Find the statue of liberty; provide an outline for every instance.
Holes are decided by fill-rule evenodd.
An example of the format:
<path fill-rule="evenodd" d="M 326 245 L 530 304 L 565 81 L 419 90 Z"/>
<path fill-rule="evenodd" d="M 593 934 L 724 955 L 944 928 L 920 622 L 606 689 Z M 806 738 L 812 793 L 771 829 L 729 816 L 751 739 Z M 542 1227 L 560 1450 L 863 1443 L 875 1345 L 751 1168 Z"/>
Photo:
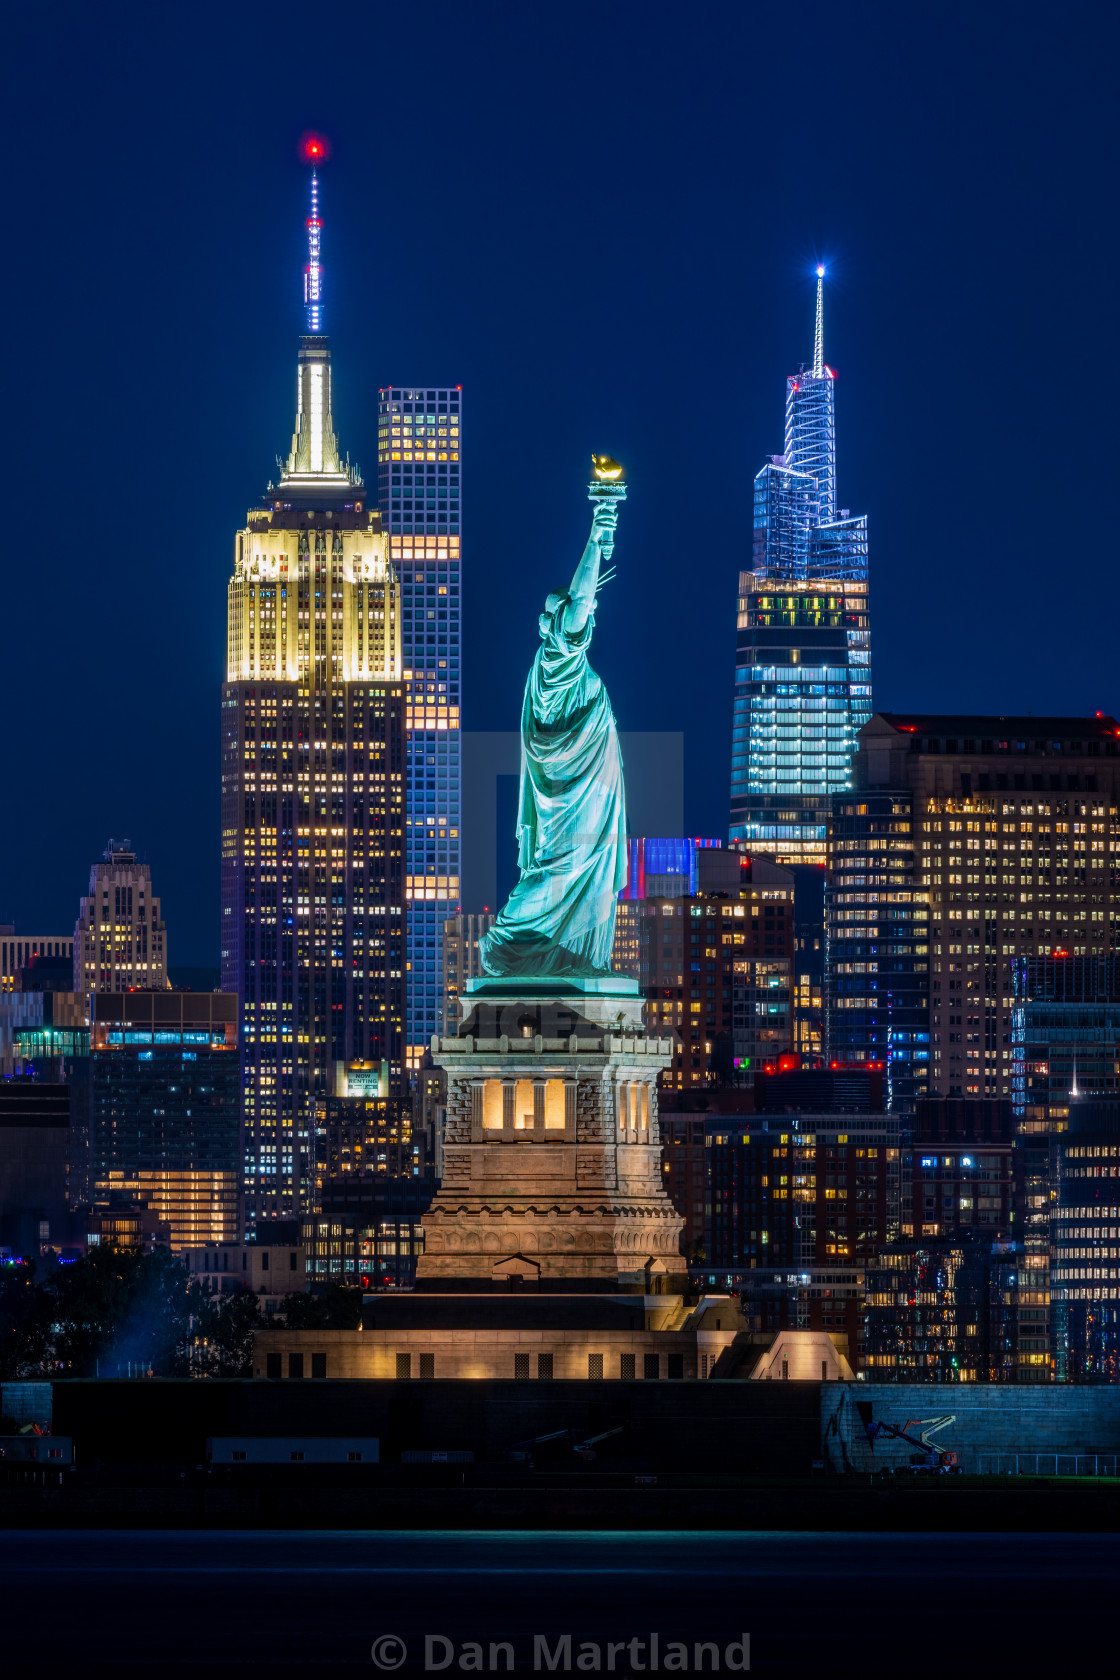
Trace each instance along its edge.
<path fill-rule="evenodd" d="M 517 832 L 520 878 L 489 932 L 479 941 L 483 971 L 494 976 L 587 978 L 610 975 L 617 895 L 627 880 L 627 832 L 622 762 L 614 716 L 603 683 L 588 661 L 598 589 L 615 574 L 599 569 L 612 554 L 619 502 L 626 497 L 621 468 L 609 456 L 592 457 L 594 478 L 588 490 L 595 509 L 589 538 L 569 588 L 550 593 L 538 622 L 542 641 L 527 679 L 521 719 L 521 769 Z"/>

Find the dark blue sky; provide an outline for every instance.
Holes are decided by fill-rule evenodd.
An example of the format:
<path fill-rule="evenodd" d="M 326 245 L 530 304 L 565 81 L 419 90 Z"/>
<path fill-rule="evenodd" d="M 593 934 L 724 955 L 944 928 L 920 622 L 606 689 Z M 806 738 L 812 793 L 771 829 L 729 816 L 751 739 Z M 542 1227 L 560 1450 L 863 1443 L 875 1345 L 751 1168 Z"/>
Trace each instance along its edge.
<path fill-rule="evenodd" d="M 219 709 L 232 536 L 290 439 L 306 181 L 296 144 L 305 127 L 322 128 L 335 146 L 323 183 L 325 292 L 342 447 L 372 470 L 379 383 L 464 385 L 466 726 L 514 728 L 541 595 L 573 569 L 589 518 L 584 488 L 591 448 L 618 454 L 632 485 L 595 650 L 622 728 L 684 729 L 690 830 L 726 832 L 736 572 L 750 552 L 750 483 L 764 456 L 781 448 L 784 376 L 812 354 L 812 263 L 829 261 L 825 357 L 836 368 L 840 502 L 870 515 L 874 694 L 877 707 L 1058 713 L 1120 708 L 1115 671 L 1115 330 L 1118 11 L 1111 5 L 657 4 L 242 4 L 28 6 L 9 24 L 6 81 L 3 655 L 7 746 L 0 840 L 0 916 L 31 932 L 65 932 L 105 838 L 128 833 L 151 863 L 175 964 L 217 960 Z"/>

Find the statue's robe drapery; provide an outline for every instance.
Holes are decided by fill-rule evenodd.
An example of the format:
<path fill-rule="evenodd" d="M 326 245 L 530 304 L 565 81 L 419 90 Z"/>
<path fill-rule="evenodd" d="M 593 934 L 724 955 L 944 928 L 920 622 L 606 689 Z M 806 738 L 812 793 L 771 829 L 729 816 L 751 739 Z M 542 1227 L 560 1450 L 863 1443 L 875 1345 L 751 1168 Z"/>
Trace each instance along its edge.
<path fill-rule="evenodd" d="M 595 615 L 576 633 L 568 627 L 569 606 L 566 600 L 541 622 L 543 640 L 527 680 L 521 722 L 522 755 L 517 835 L 521 878 L 480 946 L 481 964 L 488 974 L 579 976 L 610 974 L 617 896 L 627 879 L 626 817 L 622 762 L 615 721 L 602 681 L 587 662 Z"/>

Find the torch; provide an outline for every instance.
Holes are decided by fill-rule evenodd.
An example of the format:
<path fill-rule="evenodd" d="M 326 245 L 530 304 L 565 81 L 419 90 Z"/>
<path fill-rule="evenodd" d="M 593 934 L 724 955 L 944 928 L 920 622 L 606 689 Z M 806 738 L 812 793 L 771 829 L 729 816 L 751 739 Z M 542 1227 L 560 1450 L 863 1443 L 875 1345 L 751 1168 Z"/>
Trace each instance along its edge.
<path fill-rule="evenodd" d="M 610 456 L 592 454 L 592 478 L 588 488 L 588 499 L 594 504 L 612 503 L 616 505 L 625 500 L 627 493 L 622 466 Z M 608 534 L 601 544 L 603 562 L 609 562 L 613 553 L 614 542 L 612 536 Z M 612 568 L 607 572 L 601 572 L 598 581 L 599 586 L 608 581 L 616 574 Z"/>

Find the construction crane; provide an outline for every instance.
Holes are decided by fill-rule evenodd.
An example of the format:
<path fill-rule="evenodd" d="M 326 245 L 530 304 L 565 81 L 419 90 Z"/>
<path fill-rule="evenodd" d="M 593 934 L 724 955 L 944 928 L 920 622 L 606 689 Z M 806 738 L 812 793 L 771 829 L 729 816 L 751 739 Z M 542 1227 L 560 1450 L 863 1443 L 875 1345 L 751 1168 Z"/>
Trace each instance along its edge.
<path fill-rule="evenodd" d="M 932 1441 L 933 1435 L 956 1421 L 955 1414 L 943 1414 L 932 1418 L 906 1421 L 902 1428 L 881 1420 L 873 1422 L 868 1419 L 865 1424 L 867 1436 L 873 1453 L 875 1440 L 880 1436 L 898 1439 L 919 1450 L 911 1454 L 910 1469 L 943 1473 L 960 1471 L 956 1452 Z M 917 1436 L 909 1432 L 918 1430 Z"/>

